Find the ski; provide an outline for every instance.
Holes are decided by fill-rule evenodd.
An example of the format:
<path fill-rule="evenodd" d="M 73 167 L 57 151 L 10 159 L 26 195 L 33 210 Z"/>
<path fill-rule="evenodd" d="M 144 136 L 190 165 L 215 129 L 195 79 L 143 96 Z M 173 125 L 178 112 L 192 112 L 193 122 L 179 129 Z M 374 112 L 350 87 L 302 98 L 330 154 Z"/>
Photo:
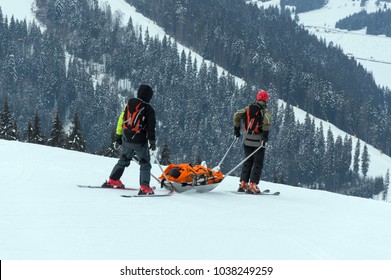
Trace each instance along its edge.
<path fill-rule="evenodd" d="M 126 190 L 137 191 L 140 189 L 138 188 L 131 188 L 127 187 L 123 188 L 108 188 L 97 185 L 77 185 L 78 187 L 83 188 L 101 189 L 107 189 L 122 190 Z M 155 187 L 150 187 L 154 190 L 157 188 Z"/>
<path fill-rule="evenodd" d="M 261 193 L 265 194 L 270 193 L 270 190 L 268 189 L 266 189 L 261 192 Z M 231 191 L 232 193 L 243 194 L 248 194 L 245 192 Z"/>
<path fill-rule="evenodd" d="M 276 196 L 280 195 L 280 192 L 276 191 L 277 192 L 269 193 L 271 192 L 267 193 L 261 192 L 260 195 L 272 195 Z"/>
<path fill-rule="evenodd" d="M 97 185 L 77 185 L 78 187 L 83 188 L 100 189 L 106 189 L 123 190 L 128 190 L 135 191 L 140 189 L 138 188 L 127 188 L 129 187 L 121 188 L 108 188 Z"/>
<path fill-rule="evenodd" d="M 236 194 L 241 195 L 272 195 L 276 196 L 280 195 L 280 192 L 276 191 L 278 192 L 271 192 L 269 191 L 271 190 L 267 189 L 258 194 L 249 194 L 245 192 L 232 191 L 230 192 Z"/>
<path fill-rule="evenodd" d="M 147 197 L 149 198 L 154 197 L 161 197 L 172 196 L 174 192 L 175 191 L 170 191 L 169 193 L 161 194 L 145 195 L 122 195 L 120 196 L 126 198 L 130 198 Z"/>

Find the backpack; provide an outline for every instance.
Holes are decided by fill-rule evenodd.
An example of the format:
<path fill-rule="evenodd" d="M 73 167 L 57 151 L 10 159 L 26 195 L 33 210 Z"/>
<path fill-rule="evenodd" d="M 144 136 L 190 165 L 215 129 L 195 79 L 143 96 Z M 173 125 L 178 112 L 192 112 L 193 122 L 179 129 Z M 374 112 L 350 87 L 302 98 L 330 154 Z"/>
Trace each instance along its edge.
<path fill-rule="evenodd" d="M 258 134 L 262 132 L 263 131 L 269 131 L 272 119 L 271 115 L 269 111 L 266 107 L 264 107 L 257 103 L 254 103 L 247 107 L 246 112 L 246 121 L 244 127 L 245 131 L 249 134 Z"/>
<path fill-rule="evenodd" d="M 123 126 L 124 132 L 132 132 L 133 136 L 133 137 L 144 129 L 146 125 L 146 120 L 145 122 L 146 116 L 146 106 L 144 102 L 140 101 L 135 107 L 134 109 L 130 108 L 129 107 L 129 102 L 127 105 L 125 109 Z"/>

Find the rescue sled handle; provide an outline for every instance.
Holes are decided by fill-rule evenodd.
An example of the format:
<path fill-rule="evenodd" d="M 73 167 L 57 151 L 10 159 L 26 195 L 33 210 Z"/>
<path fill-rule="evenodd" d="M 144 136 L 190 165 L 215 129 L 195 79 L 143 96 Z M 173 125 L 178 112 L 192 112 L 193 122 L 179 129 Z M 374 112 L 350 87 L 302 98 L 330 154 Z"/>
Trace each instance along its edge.
<path fill-rule="evenodd" d="M 219 163 L 214 169 L 216 168 L 220 169 L 220 167 L 222 163 L 225 159 L 227 155 L 233 146 L 234 144 L 234 143 L 239 139 L 235 137 L 233 141 L 223 157 Z"/>
<path fill-rule="evenodd" d="M 151 177 L 153 177 L 158 183 L 162 183 L 161 182 L 155 175 L 151 173 Z M 137 157 L 134 156 L 132 159 L 134 161 L 138 164 L 140 165 L 140 164 Z M 172 183 L 168 180 L 166 181 L 170 182 L 170 186 L 171 184 Z M 156 157 L 155 158 L 157 161 Z M 160 167 L 160 164 L 159 165 Z"/>
<path fill-rule="evenodd" d="M 174 188 L 174 187 L 171 181 L 169 180 L 168 179 L 160 163 L 159 162 L 155 153 L 152 153 L 153 157 L 154 155 L 155 160 L 157 163 L 163 174 L 166 181 L 169 182 L 169 183 L 173 190 Z"/>
<path fill-rule="evenodd" d="M 267 144 L 268 143 L 263 141 L 262 140 L 261 145 L 242 161 L 238 164 L 232 169 L 227 173 L 224 175 L 223 180 L 226 176 L 227 177 L 241 165 L 251 157 L 262 148 L 266 148 Z"/>

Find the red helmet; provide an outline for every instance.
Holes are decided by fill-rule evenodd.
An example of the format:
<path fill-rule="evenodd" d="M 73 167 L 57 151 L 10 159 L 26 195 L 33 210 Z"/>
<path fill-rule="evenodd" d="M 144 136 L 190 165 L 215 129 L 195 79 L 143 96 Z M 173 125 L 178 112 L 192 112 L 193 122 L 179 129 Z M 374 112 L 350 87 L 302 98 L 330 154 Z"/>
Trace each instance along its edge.
<path fill-rule="evenodd" d="M 268 92 L 264 91 L 266 90 L 262 90 L 260 91 L 259 91 L 256 97 L 257 102 L 258 101 L 262 101 L 260 100 L 267 102 L 269 100 L 269 96 Z"/>

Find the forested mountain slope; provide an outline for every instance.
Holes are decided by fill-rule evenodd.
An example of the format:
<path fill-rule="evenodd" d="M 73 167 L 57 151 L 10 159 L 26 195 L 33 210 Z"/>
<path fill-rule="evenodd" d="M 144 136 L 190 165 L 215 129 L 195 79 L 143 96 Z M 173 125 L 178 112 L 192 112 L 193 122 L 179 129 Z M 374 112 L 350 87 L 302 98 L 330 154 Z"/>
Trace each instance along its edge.
<path fill-rule="evenodd" d="M 291 104 L 298 105 L 308 112 L 320 118 L 328 120 L 344 130 L 351 132 L 389 154 L 391 147 L 391 132 L 385 128 L 390 126 L 390 112 L 391 96 L 389 90 L 379 89 L 370 74 L 353 59 L 348 57 L 337 47 L 319 41 L 296 23 L 287 11 L 281 12 L 276 8 L 260 9 L 243 1 L 217 1 L 207 0 L 197 3 L 190 1 L 141 1 L 127 0 L 144 14 L 154 20 L 179 41 L 192 47 L 206 58 L 217 62 L 232 74 L 243 78 L 249 83 L 275 91 L 278 97 Z"/>
<path fill-rule="evenodd" d="M 229 18 L 224 26 L 219 26 L 220 21 L 211 19 L 197 8 L 184 1 L 177 11 L 184 9 L 194 18 L 193 36 L 188 36 L 190 28 L 178 22 L 175 29 L 165 28 L 183 42 L 189 40 L 188 46 L 197 49 L 204 46 L 200 53 L 205 57 L 217 62 L 248 83 L 239 87 L 231 75 L 218 75 L 217 68 L 195 60 L 191 53 L 179 52 L 176 43 L 168 38 L 152 37 L 129 19 L 127 25 L 123 27 L 121 13 L 113 13 L 109 6 L 100 7 L 97 1 L 55 1 L 37 0 L 36 14 L 41 26 L 2 17 L 0 34 L 2 38 L 2 97 L 8 98 L 17 123 L 24 132 L 28 122 L 38 115 L 43 116 L 43 126 L 47 131 L 57 110 L 61 119 L 69 119 L 73 112 L 79 113 L 81 126 L 86 137 L 88 150 L 94 152 L 102 150 L 109 146 L 117 117 L 126 99 L 132 95 L 140 83 L 150 83 L 156 92 L 153 102 L 159 120 L 158 133 L 160 148 L 166 142 L 170 148 L 170 160 L 174 162 L 196 162 L 203 158 L 211 164 L 219 162 L 232 140 L 232 114 L 252 101 L 257 90 L 262 87 L 267 88 L 271 96 L 270 106 L 274 117 L 264 179 L 368 197 L 383 191 L 385 186 L 382 178 L 365 178 L 365 167 L 352 171 L 352 139 L 332 136 L 332 132 L 325 134 L 322 127 L 316 127 L 309 117 L 304 123 L 297 123 L 291 106 L 280 107 L 277 101 L 279 97 L 290 103 L 306 107 L 314 114 L 338 123 L 350 122 L 350 128 L 366 124 L 365 137 L 373 139 L 388 139 L 386 133 L 381 133 L 388 121 L 386 94 L 375 86 L 371 76 L 344 55 L 338 49 L 325 46 L 291 20 L 291 16 L 276 9 L 261 10 L 251 5 L 236 4 L 226 0 L 227 7 L 218 2 L 210 9 L 217 19 Z M 356 72 L 355 82 L 375 92 L 375 97 L 363 98 L 361 91 L 355 96 L 343 81 L 341 74 Z M 237 144 L 224 163 L 225 170 L 230 170 L 242 156 L 242 148 Z M 333 62 L 336 67 L 336 80 L 326 81 L 327 75 L 323 76 Z M 305 39 L 312 47 L 297 40 L 291 42 L 291 48 L 287 48 L 290 32 Z M 343 72 L 336 66 L 339 59 L 354 67 Z M 363 103 L 359 106 L 375 106 L 369 112 L 352 108 L 360 99 Z M 160 6 L 168 16 L 173 7 Z M 384 116 L 380 123 L 374 124 L 379 115 Z M 167 5 L 169 1 L 161 1 L 155 5 Z M 361 79 L 369 78 L 365 86 Z M 173 31 L 183 28 L 179 35 Z M 347 96 L 352 103 L 344 102 Z M 375 105 L 383 99 L 382 106 Z M 242 8 L 240 14 L 234 8 Z M 197 24 L 197 18 L 204 19 Z"/>

